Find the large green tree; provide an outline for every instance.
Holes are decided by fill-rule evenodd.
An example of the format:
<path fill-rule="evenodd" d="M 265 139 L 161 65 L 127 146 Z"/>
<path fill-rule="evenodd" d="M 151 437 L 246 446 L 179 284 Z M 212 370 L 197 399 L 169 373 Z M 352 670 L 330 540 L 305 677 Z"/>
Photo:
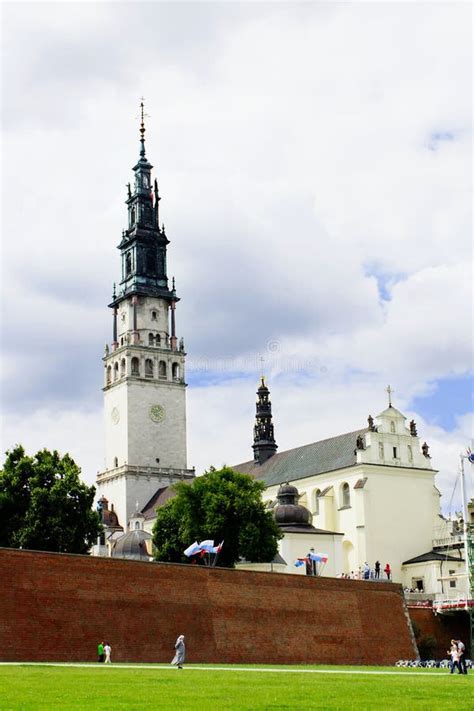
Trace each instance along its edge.
<path fill-rule="evenodd" d="M 86 554 L 103 528 L 99 516 L 92 508 L 95 490 L 79 480 L 80 469 L 68 454 L 61 457 L 57 451 L 51 452 L 45 449 L 32 456 L 27 456 L 22 446 L 18 446 L 7 452 L 4 466 L 0 473 L 0 546 Z"/>
<path fill-rule="evenodd" d="M 241 558 L 254 562 L 270 562 L 278 551 L 278 540 L 282 535 L 274 520 L 272 513 L 265 508 L 261 496 L 265 485 L 247 475 L 236 472 L 229 468 L 225 467 L 219 471 L 212 469 L 194 480 L 192 484 L 180 483 L 175 486 L 176 496 L 159 509 L 153 531 L 153 540 L 155 547 L 155 560 L 181 563 L 187 560 L 183 552 L 192 542 L 213 539 L 216 543 L 225 542 L 217 565 L 231 567 Z"/>

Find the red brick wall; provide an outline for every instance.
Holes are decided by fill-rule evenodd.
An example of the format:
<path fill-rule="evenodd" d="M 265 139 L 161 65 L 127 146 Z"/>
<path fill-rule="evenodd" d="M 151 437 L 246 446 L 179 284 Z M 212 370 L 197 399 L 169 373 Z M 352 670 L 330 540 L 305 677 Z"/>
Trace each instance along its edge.
<path fill-rule="evenodd" d="M 451 639 L 461 639 L 466 646 L 468 658 L 470 654 L 469 645 L 470 640 L 469 621 L 469 617 L 467 612 L 459 612 L 447 614 L 442 614 L 435 615 L 431 608 L 411 607 L 409 610 L 411 620 L 416 623 L 420 630 L 420 639 L 425 636 L 430 635 L 434 637 L 438 643 L 435 655 L 435 659 L 443 659 L 448 657 L 446 653 L 450 646 Z"/>
<path fill-rule="evenodd" d="M 109 640 L 115 661 L 170 662 L 175 640 L 181 632 L 187 639 L 187 660 L 191 662 L 390 664 L 400 658 L 416 657 L 400 586 L 394 584 L 239 571 L 170 564 L 156 564 L 6 549 L 0 549 L 0 659 L 4 661 L 27 660 L 95 660 L 97 641 Z"/>

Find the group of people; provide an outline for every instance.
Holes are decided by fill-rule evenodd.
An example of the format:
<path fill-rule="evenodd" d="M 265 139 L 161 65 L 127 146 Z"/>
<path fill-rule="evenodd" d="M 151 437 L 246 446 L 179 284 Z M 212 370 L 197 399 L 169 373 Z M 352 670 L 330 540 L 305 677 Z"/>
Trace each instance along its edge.
<path fill-rule="evenodd" d="M 464 643 L 460 640 L 451 639 L 451 648 L 447 651 L 447 655 L 451 657 L 451 674 L 453 674 L 456 667 L 459 674 L 467 674 L 467 668 L 465 654 L 465 647 Z"/>
<path fill-rule="evenodd" d="M 349 573 L 342 573 L 337 577 L 345 579 L 353 579 L 376 580 L 381 578 L 381 563 L 377 560 L 372 570 L 368 562 L 364 562 L 364 566 L 360 566 L 356 572 L 352 571 Z M 391 580 L 391 568 L 389 563 L 387 563 L 383 571 L 385 574 L 387 580 Z"/>
<path fill-rule="evenodd" d="M 98 654 L 98 663 L 111 663 L 111 645 L 107 642 L 99 642 L 97 650 Z"/>

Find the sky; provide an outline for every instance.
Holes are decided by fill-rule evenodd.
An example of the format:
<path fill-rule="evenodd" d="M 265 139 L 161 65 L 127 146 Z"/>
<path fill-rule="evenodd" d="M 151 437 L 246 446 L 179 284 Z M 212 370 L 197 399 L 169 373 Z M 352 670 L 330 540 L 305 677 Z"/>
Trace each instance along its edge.
<path fill-rule="evenodd" d="M 459 506 L 459 485 L 453 495 L 459 457 L 472 438 L 472 45 L 470 4 L 431 2 L 260 2 L 2 3 L 2 16 L 2 452 L 20 442 L 32 453 L 43 447 L 72 453 L 89 484 L 103 465 L 102 358 L 105 343 L 112 340 L 109 301 L 120 271 L 118 243 L 126 223 L 125 190 L 138 155 L 138 104 L 144 95 L 147 115 L 147 154 L 160 184 L 160 209 L 169 239 L 168 272 L 177 278 L 177 330 L 187 349 L 188 462 L 198 470 L 250 460 L 256 388 L 262 364 L 271 390 L 276 438 L 280 451 L 361 427 L 387 405 L 386 384 L 394 388 L 393 404 L 417 424 L 420 437 L 429 443 L 445 513 Z M 469 496 L 474 495 L 469 469 Z"/>

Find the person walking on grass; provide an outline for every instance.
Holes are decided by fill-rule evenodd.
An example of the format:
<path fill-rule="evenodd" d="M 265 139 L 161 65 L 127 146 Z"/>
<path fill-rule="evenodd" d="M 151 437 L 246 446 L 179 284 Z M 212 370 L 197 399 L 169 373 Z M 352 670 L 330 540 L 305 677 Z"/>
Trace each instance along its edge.
<path fill-rule="evenodd" d="M 101 663 L 104 661 L 104 646 L 103 642 L 100 642 L 98 645 L 97 650 L 98 658 L 98 662 Z"/>
<path fill-rule="evenodd" d="M 175 645 L 175 651 L 176 649 L 175 655 L 171 663 L 172 665 L 176 665 L 178 669 L 182 669 L 185 658 L 185 639 L 184 635 L 180 635 L 177 639 Z"/>
<path fill-rule="evenodd" d="M 465 647 L 464 643 L 460 640 L 455 640 L 459 653 L 459 664 L 460 672 L 467 675 L 467 669 L 465 653 Z"/>
<path fill-rule="evenodd" d="M 454 672 L 454 668 L 457 667 L 459 674 L 462 674 L 460 663 L 460 652 L 457 645 L 455 639 L 451 640 L 451 646 L 450 650 L 446 653 L 451 657 L 451 666 L 450 664 L 451 669 L 450 673 L 453 674 Z"/>
<path fill-rule="evenodd" d="M 111 663 L 111 648 L 109 642 L 106 642 L 105 646 L 104 647 L 105 659 L 105 663 Z"/>

